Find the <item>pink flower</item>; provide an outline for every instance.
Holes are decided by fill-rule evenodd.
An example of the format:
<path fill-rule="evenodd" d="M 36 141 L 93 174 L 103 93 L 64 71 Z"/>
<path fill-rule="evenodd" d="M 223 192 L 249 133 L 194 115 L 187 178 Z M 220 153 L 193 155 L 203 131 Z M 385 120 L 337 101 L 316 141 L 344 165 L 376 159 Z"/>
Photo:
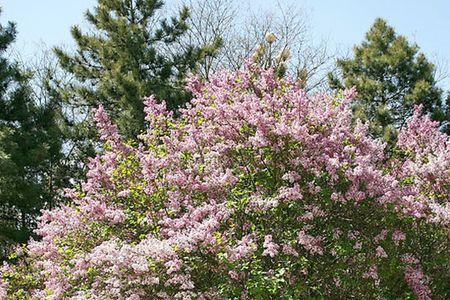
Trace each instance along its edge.
<path fill-rule="evenodd" d="M 364 279 L 373 279 L 376 285 L 378 286 L 380 282 L 378 272 L 378 268 L 376 265 L 372 265 L 367 272 L 364 273 L 363 276 Z"/>
<path fill-rule="evenodd" d="M 0 280 L 0 299 L 6 299 L 7 295 L 7 289 L 8 287 L 6 283 L 1 279 Z"/>
<path fill-rule="evenodd" d="M 375 243 L 379 243 L 381 241 L 385 240 L 388 232 L 388 230 L 384 229 L 374 238 Z"/>
<path fill-rule="evenodd" d="M 405 272 L 405 279 L 407 283 L 413 291 L 416 296 L 421 300 L 425 300 L 432 299 L 431 291 L 427 283 L 427 279 L 424 275 L 420 267 L 407 266 Z"/>
<path fill-rule="evenodd" d="M 361 250 L 362 248 L 362 242 L 358 241 L 358 243 L 357 241 L 353 247 L 353 249 L 357 250 Z"/>
<path fill-rule="evenodd" d="M 376 249 L 376 256 L 380 258 L 387 258 L 388 256 L 384 249 L 380 246 L 379 245 Z"/>
<path fill-rule="evenodd" d="M 239 278 L 239 274 L 234 270 L 230 270 L 229 273 L 230 278 L 235 279 L 233 280 L 238 280 Z"/>
<path fill-rule="evenodd" d="M 231 261 L 235 261 L 249 256 L 256 250 L 256 245 L 253 240 L 254 236 L 252 235 L 248 235 L 243 237 L 239 242 L 238 240 L 237 246 L 233 247 L 229 249 L 229 257 Z"/>
<path fill-rule="evenodd" d="M 284 244 L 282 248 L 282 252 L 287 255 L 292 255 L 296 257 L 299 255 L 297 251 L 296 252 L 295 248 L 287 244 Z"/>
<path fill-rule="evenodd" d="M 404 234 L 403 232 L 399 230 L 395 230 L 393 234 L 392 235 L 392 239 L 396 245 L 400 245 L 399 244 L 400 241 L 404 241 L 406 238 L 405 232 Z"/>
<path fill-rule="evenodd" d="M 265 256 L 275 257 L 278 253 L 279 245 L 275 244 L 272 239 L 272 235 L 266 235 L 264 239 L 264 245 L 263 243 L 264 250 L 262 255 Z"/>
<path fill-rule="evenodd" d="M 323 238 L 319 236 L 320 237 L 314 237 L 310 235 L 309 235 L 303 230 L 301 230 L 298 234 L 298 242 L 308 251 L 312 254 L 317 254 L 322 255 L 323 253 L 323 249 L 320 244 Z"/>

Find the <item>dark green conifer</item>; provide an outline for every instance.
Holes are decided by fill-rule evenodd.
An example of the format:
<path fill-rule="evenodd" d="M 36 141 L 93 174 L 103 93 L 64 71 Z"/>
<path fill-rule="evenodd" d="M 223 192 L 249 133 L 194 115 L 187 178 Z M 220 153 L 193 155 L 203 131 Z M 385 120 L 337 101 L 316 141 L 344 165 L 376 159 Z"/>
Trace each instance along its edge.
<path fill-rule="evenodd" d="M 358 93 L 355 103 L 355 116 L 369 122 L 371 132 L 376 136 L 382 136 L 388 141 L 395 140 L 397 129 L 404 125 L 408 117 L 412 115 L 415 105 L 423 105 L 423 111 L 431 115 L 433 119 L 443 122 L 443 130 L 449 120 L 449 108 L 443 97 L 443 91 L 436 85 L 435 72 L 435 66 L 427 60 L 424 54 L 419 52 L 419 47 L 415 44 L 410 44 L 405 37 L 395 33 L 394 28 L 390 27 L 385 20 L 378 18 L 368 32 L 362 44 L 354 47 L 354 57 L 349 59 L 341 59 L 336 62 L 342 76 L 329 75 L 331 87 L 337 89 L 355 87 Z"/>
<path fill-rule="evenodd" d="M 159 100 L 166 100 L 170 109 L 177 109 L 189 100 L 189 93 L 184 89 L 186 75 L 195 70 L 198 62 L 205 56 L 214 52 L 214 47 L 209 46 L 201 47 L 181 46 L 181 39 L 188 29 L 188 8 L 183 8 L 178 16 L 167 19 L 162 16 L 163 1 L 157 0 L 98 0 L 97 6 L 91 11 L 86 11 L 86 19 L 93 29 L 86 34 L 77 26 L 72 27 L 72 35 L 77 45 L 75 53 L 68 53 L 58 48 L 55 51 L 63 68 L 75 77 L 75 82 L 63 90 L 61 95 L 74 106 L 85 108 L 85 113 L 89 113 L 90 109 L 102 104 L 121 132 L 128 139 L 134 139 L 144 128 L 143 97 L 153 95 Z"/>
<path fill-rule="evenodd" d="M 33 95 L 30 82 L 30 73 L 22 70 L 20 66 L 8 57 L 8 49 L 17 36 L 14 23 L 9 23 L 5 26 L 0 25 L 0 260 L 4 258 L 11 246 L 17 243 L 26 241 L 32 232 L 41 209 L 53 205 L 55 199 L 58 192 L 57 188 L 63 184 L 65 177 L 58 177 L 58 166 L 62 153 L 62 142 L 60 129 L 58 122 L 59 108 L 52 102 L 38 102 Z"/>

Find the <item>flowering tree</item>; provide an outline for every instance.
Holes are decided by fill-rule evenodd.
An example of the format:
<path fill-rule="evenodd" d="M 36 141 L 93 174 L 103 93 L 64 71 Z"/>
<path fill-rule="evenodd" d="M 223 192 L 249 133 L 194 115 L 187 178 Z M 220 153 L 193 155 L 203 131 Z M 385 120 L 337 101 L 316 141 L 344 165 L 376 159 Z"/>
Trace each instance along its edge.
<path fill-rule="evenodd" d="M 450 295 L 449 239 L 450 211 L 449 200 L 450 140 L 438 131 L 436 123 L 421 115 L 419 108 L 399 136 L 399 141 L 392 155 L 386 156 L 382 142 L 367 135 L 367 126 L 360 123 L 353 125 L 350 102 L 355 92 L 351 90 L 335 96 L 325 94 L 309 97 L 290 79 L 277 79 L 273 72 L 250 66 L 247 70 L 235 73 L 219 72 L 206 84 L 193 77 L 188 84 L 195 97 L 177 119 L 151 97 L 145 100 L 148 129 L 140 138 L 142 142 L 138 147 L 125 143 L 101 106 L 95 113 L 105 150 L 91 162 L 87 180 L 80 190 L 66 190 L 72 203 L 44 213 L 37 232 L 42 238 L 31 242 L 13 258 L 16 263 L 2 266 L 0 282 L 0 298 L 15 299 L 249 299 L 361 298 L 445 298 Z"/>

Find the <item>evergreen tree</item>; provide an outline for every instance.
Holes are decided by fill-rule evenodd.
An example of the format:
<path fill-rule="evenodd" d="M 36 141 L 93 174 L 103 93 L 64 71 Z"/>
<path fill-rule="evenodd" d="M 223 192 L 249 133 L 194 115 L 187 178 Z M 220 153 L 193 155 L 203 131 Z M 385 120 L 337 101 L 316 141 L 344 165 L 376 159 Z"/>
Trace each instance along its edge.
<path fill-rule="evenodd" d="M 25 242 L 30 235 L 35 225 L 36 218 L 42 208 L 51 207 L 57 193 L 57 187 L 67 183 L 62 178 L 57 176 L 56 168 L 61 158 L 62 141 L 57 119 L 59 109 L 53 102 L 37 103 L 33 96 L 30 84 L 30 74 L 22 70 L 16 62 L 11 62 L 7 56 L 8 48 L 17 36 L 14 23 L 8 23 L 7 27 L 0 25 L 0 249 L 0 259 L 4 258 L 11 246 L 18 242 Z"/>
<path fill-rule="evenodd" d="M 187 22 L 189 15 L 187 8 L 183 8 L 178 17 L 173 17 L 168 20 L 161 17 L 162 0 L 99 0 L 94 10 L 86 12 L 86 19 L 94 29 L 89 33 L 83 33 L 77 25 L 72 28 L 72 35 L 77 45 L 76 53 L 68 53 L 56 47 L 55 51 L 63 68 L 75 76 L 76 82 L 64 88 L 61 94 L 71 105 L 80 108 L 79 115 L 88 114 L 91 108 L 102 104 L 117 124 L 122 134 L 128 139 L 134 139 L 144 128 L 143 97 L 153 95 L 159 100 L 167 100 L 170 109 L 176 109 L 189 99 L 189 94 L 184 88 L 184 79 L 187 74 L 195 69 L 199 60 L 206 55 L 213 53 L 213 47 L 203 47 L 181 46 L 179 42 L 188 29 Z M 79 125 L 85 127 L 80 131 L 83 136 L 87 135 L 89 126 Z"/>
<path fill-rule="evenodd" d="M 385 20 L 378 18 L 366 35 L 366 39 L 359 45 L 354 47 L 354 57 L 350 59 L 341 59 L 337 61 L 337 65 L 343 77 L 339 77 L 334 74 L 329 74 L 329 81 L 332 88 L 339 89 L 355 87 L 358 93 L 354 107 L 356 117 L 369 122 L 371 132 L 376 136 L 382 136 L 389 141 L 395 139 L 397 129 L 404 125 L 408 117 L 412 115 L 415 105 L 422 105 L 424 112 L 429 113 L 433 119 L 441 121 L 445 128 L 449 114 L 447 102 L 443 100 L 443 91 L 436 86 L 435 73 L 435 66 L 427 60 L 424 54 L 419 52 L 419 47 L 415 44 L 410 44 L 404 36 L 397 35 L 393 28 L 389 26 Z"/>

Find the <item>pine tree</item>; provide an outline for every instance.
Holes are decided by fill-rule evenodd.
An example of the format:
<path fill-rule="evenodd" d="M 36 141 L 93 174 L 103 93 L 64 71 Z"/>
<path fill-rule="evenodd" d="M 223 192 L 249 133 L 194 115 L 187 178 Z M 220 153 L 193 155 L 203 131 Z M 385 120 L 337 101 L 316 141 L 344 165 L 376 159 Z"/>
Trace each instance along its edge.
<path fill-rule="evenodd" d="M 369 123 L 371 132 L 376 136 L 382 136 L 389 141 L 395 139 L 397 129 L 404 125 L 408 117 L 412 115 L 415 105 L 422 105 L 424 112 L 429 113 L 433 119 L 443 122 L 443 129 L 449 120 L 448 101 L 443 100 L 443 91 L 436 86 L 435 73 L 435 66 L 429 62 L 423 53 L 419 52 L 419 47 L 415 44 L 410 44 L 404 36 L 397 35 L 394 30 L 385 20 L 378 18 L 366 34 L 366 38 L 361 45 L 354 46 L 354 57 L 350 59 L 341 59 L 337 61 L 337 65 L 343 77 L 339 77 L 334 74 L 329 74 L 329 81 L 332 88 L 339 89 L 355 87 L 358 93 L 355 103 L 355 116 Z"/>
<path fill-rule="evenodd" d="M 183 8 L 178 17 L 173 17 L 168 20 L 161 17 L 163 2 L 159 0 L 99 0 L 94 10 L 86 12 L 86 18 L 93 30 L 89 33 L 83 33 L 77 25 L 72 28 L 72 34 L 77 46 L 76 52 L 71 54 L 58 48 L 54 49 L 64 70 L 74 75 L 76 82 L 64 89 L 61 94 L 72 105 L 80 108 L 80 115 L 89 113 L 90 109 L 102 104 L 119 127 L 122 134 L 128 139 L 134 139 L 144 128 L 143 97 L 153 95 L 159 100 L 166 100 L 170 109 L 176 109 L 189 100 L 189 95 L 184 88 L 184 79 L 187 74 L 195 69 L 199 60 L 214 50 L 210 47 L 191 47 L 181 46 L 179 42 L 188 29 L 187 22 L 189 15 L 187 8 Z M 87 129 L 81 129 L 84 135 L 88 134 Z"/>
<path fill-rule="evenodd" d="M 56 196 L 58 187 L 66 183 L 63 178 L 56 178 L 54 173 L 62 155 L 62 141 L 57 119 L 60 109 L 52 102 L 38 104 L 32 93 L 30 82 L 30 74 L 21 69 L 17 63 L 9 60 L 7 56 L 8 49 L 17 34 L 14 23 L 9 23 L 5 26 L 0 25 L 0 259 L 4 258 L 10 247 L 16 243 L 26 241 L 35 225 L 36 219 L 41 209 L 52 205 Z"/>

